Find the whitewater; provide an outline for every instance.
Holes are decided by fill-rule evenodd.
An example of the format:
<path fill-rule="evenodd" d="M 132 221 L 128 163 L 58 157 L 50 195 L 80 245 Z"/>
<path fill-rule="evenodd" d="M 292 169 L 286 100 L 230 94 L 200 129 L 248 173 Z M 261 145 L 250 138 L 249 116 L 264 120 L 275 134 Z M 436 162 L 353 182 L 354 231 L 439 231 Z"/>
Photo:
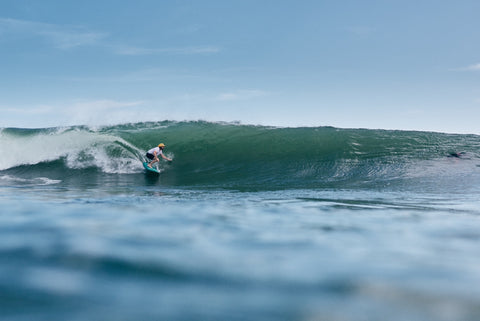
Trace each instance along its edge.
<path fill-rule="evenodd" d="M 0 135 L 0 308 L 3 320 L 362 320 L 478 320 L 480 316 L 480 256 L 480 136 L 416 131 L 345 129 L 330 127 L 282 127 L 199 121 L 161 121 L 91 127 L 81 126 L 30 129 L 22 128 L 1 128 Z M 160 143 L 166 143 L 165 155 L 174 161 L 159 163 L 160 175 L 147 174 L 142 166 L 145 152 Z"/>

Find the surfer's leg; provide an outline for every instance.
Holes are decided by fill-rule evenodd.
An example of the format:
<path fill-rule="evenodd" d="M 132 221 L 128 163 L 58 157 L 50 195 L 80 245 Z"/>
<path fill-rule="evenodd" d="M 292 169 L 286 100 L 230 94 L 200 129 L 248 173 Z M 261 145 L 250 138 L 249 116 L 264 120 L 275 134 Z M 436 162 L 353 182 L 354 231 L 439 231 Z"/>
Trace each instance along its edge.
<path fill-rule="evenodd" d="M 153 163 L 154 165 L 157 161 L 156 160 L 152 160 L 148 165 L 148 167 L 153 168 L 152 165 L 153 167 Z"/>
<path fill-rule="evenodd" d="M 155 159 L 153 155 L 148 153 L 147 152 L 146 156 L 150 161 L 147 166 L 150 168 L 152 168 L 152 164 L 155 163 Z"/>

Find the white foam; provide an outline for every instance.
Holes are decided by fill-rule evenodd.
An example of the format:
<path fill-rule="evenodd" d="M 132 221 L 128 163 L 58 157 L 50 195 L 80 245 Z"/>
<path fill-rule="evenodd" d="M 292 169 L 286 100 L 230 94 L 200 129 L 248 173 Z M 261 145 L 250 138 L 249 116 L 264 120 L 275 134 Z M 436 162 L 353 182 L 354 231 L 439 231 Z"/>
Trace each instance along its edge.
<path fill-rule="evenodd" d="M 110 173 L 132 173 L 140 171 L 141 165 L 137 158 L 123 156 L 119 157 L 112 157 L 107 154 L 106 150 L 98 146 L 94 146 L 75 152 L 69 153 L 66 158 L 67 166 L 70 168 L 81 169 L 91 167 L 96 167 L 102 169 L 103 172 Z"/>
<path fill-rule="evenodd" d="M 81 129 L 61 128 L 51 132 L 23 136 L 5 133 L 5 131 L 0 131 L 0 170 L 4 170 L 21 165 L 32 165 L 65 158 L 68 167 L 80 169 L 95 166 L 108 173 L 130 173 L 140 171 L 139 158 L 141 151 L 119 137 Z M 107 149 L 119 148 L 119 155 L 115 157 L 108 156 Z M 121 145 L 127 146 L 129 150 L 121 147 Z"/>
<path fill-rule="evenodd" d="M 0 176 L 0 182 L 6 184 L 15 184 L 36 185 L 50 185 L 57 184 L 61 182 L 61 180 L 56 180 L 50 179 L 46 177 L 39 177 L 28 179 L 13 176 L 9 175 L 2 175 L 4 176 Z"/>

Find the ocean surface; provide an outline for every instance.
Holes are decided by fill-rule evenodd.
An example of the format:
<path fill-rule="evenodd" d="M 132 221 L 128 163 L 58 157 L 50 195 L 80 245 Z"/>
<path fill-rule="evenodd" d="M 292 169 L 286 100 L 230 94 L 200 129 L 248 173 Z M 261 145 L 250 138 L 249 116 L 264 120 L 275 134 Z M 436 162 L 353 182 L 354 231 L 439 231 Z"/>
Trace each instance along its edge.
<path fill-rule="evenodd" d="M 284 320 L 371 321 L 480 320 L 480 136 L 408 131 L 341 129 L 331 127 L 287 128 L 242 125 L 234 123 L 188 122 L 165 121 L 100 127 L 81 126 L 37 129 L 0 128 L 0 320 L 33 320 Z M 165 154 L 174 161 L 159 163 L 160 175 L 147 174 L 141 163 L 146 151 L 162 142 L 166 144 Z"/>

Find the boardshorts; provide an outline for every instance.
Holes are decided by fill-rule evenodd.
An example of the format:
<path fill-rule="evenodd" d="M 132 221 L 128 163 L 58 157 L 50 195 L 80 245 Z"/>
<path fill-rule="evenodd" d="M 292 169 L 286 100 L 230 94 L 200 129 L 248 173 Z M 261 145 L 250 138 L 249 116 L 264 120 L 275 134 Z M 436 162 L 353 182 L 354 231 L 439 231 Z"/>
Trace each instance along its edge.
<path fill-rule="evenodd" d="M 147 153 L 146 152 L 146 157 L 151 160 L 153 160 L 155 157 L 153 154 Z"/>

